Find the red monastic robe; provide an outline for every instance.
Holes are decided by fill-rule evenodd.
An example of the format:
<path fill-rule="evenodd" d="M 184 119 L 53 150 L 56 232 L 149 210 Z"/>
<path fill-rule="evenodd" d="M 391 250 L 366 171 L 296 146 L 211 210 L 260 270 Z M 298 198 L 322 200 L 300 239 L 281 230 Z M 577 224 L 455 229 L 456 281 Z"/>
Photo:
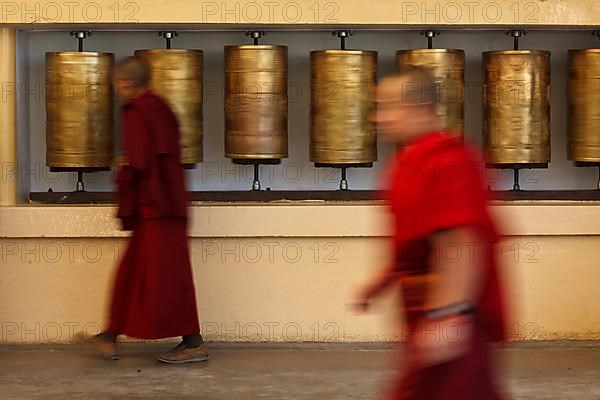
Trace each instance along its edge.
<path fill-rule="evenodd" d="M 395 263 L 393 267 L 401 283 L 403 304 L 409 336 L 422 319 L 432 252 L 429 240 L 430 236 L 437 231 L 466 225 L 477 230 L 483 245 L 469 249 L 469 244 L 458 244 L 463 257 L 469 256 L 468 251 L 484 252 L 485 280 L 478 303 L 472 335 L 472 349 L 462 358 L 430 368 L 421 368 L 415 365 L 408 365 L 407 371 L 391 398 L 395 400 L 489 400 L 501 399 L 496 392 L 490 370 L 491 366 L 489 343 L 506 339 L 505 320 L 499 280 L 493 246 L 498 242 L 498 236 L 487 210 L 487 195 L 480 161 L 460 140 L 445 132 L 433 132 L 417 138 L 398 154 L 391 164 L 387 175 L 389 203 L 394 216 L 395 234 Z"/>
<path fill-rule="evenodd" d="M 148 90 L 141 96 L 123 106 L 122 121 L 123 146 L 128 158 L 128 165 L 121 168 L 117 176 L 118 192 L 118 214 L 124 229 L 133 231 L 127 250 L 119 265 L 114 286 L 108 331 L 142 339 L 155 339 L 199 333 L 194 284 L 188 248 L 187 229 L 187 194 L 184 181 L 184 172 L 180 161 L 179 132 L 176 117 L 163 100 Z"/>

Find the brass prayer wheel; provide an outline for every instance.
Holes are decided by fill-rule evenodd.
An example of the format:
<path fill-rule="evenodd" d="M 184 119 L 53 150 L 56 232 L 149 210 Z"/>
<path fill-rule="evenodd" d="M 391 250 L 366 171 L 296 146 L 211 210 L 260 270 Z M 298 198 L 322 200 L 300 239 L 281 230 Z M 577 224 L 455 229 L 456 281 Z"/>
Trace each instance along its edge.
<path fill-rule="evenodd" d="M 483 132 L 490 165 L 507 166 L 522 164 L 547 164 L 550 160 L 550 52 L 531 50 L 506 50 L 483 53 L 483 66 L 484 74 L 483 93 L 484 113 Z"/>
<path fill-rule="evenodd" d="M 463 50 L 453 49 L 414 49 L 410 50 L 401 50 L 396 53 L 396 66 L 398 70 L 409 67 L 423 67 L 430 70 L 438 91 L 437 113 L 441 121 L 443 128 L 462 136 L 464 129 L 464 80 L 465 54 Z"/>
<path fill-rule="evenodd" d="M 310 156 L 311 161 L 318 164 L 339 165 L 366 164 L 377 160 L 375 125 L 370 119 L 370 115 L 375 108 L 375 91 L 377 71 L 377 52 L 357 50 L 321 50 L 311 52 L 311 111 Z"/>
<path fill-rule="evenodd" d="M 199 50 L 185 49 L 154 49 L 152 50 L 137 50 L 134 55 L 142 57 L 148 64 L 151 72 L 150 86 L 156 94 L 163 98 L 175 114 L 179 123 L 181 154 L 181 160 L 183 164 L 195 164 L 203 161 L 203 52 Z"/>
<path fill-rule="evenodd" d="M 237 45 L 225 47 L 225 149 L 226 157 L 236 160 L 277 160 L 288 156 L 287 116 L 288 112 L 287 77 L 287 47 L 272 45 Z"/>
<path fill-rule="evenodd" d="M 110 167 L 113 156 L 113 105 L 112 72 L 114 61 L 114 55 L 109 53 L 85 52 L 48 52 L 45 57 L 46 67 L 46 141 L 47 145 L 46 162 L 50 168 L 63 169 L 101 169 Z"/>
<path fill-rule="evenodd" d="M 600 162 L 600 49 L 585 49 L 581 50 L 568 50 L 569 66 L 568 99 L 568 159 L 578 162 Z"/>

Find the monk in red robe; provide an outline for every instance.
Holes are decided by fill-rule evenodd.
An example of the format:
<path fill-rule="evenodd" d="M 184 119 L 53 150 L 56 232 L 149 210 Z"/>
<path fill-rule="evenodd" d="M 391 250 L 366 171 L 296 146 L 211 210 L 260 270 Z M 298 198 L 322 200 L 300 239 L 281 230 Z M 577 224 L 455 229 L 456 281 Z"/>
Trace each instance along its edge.
<path fill-rule="evenodd" d="M 118 217 L 122 222 L 123 229 L 133 231 L 127 250 L 119 265 L 114 285 L 108 328 L 94 338 L 95 347 L 108 358 L 117 359 L 116 340 L 120 334 L 143 339 L 155 339 L 182 336 L 182 342 L 171 351 L 159 357 L 159 362 L 180 363 L 208 360 L 208 352 L 199 331 L 194 285 L 188 248 L 187 227 L 187 194 L 184 182 L 184 171 L 180 159 L 179 132 L 176 117 L 164 101 L 148 89 L 150 75 L 148 66 L 138 57 L 128 57 L 116 67 L 114 74 L 116 92 L 124 102 L 122 113 L 122 128 L 124 155 L 118 160 Z"/>
<path fill-rule="evenodd" d="M 487 194 L 478 157 L 453 133 L 440 129 L 441 123 L 436 113 L 437 89 L 428 70 L 414 67 L 381 81 L 377 89 L 377 110 L 374 117 L 378 125 L 378 134 L 384 139 L 402 146 L 390 164 L 387 177 L 389 206 L 394 218 L 394 261 L 360 289 L 355 305 L 364 312 L 373 300 L 388 287 L 397 286 L 401 287 L 407 356 L 404 376 L 388 398 L 395 400 L 490 400 L 501 399 L 493 380 L 491 343 L 505 340 L 505 321 L 500 283 L 494 256 L 494 247 L 499 237 L 487 210 Z"/>

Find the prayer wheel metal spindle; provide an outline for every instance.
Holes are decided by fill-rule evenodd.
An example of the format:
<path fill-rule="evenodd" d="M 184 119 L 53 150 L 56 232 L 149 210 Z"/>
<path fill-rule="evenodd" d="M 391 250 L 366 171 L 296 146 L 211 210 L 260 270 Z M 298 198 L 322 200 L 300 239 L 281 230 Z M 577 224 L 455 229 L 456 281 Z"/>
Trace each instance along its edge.
<path fill-rule="evenodd" d="M 46 162 L 52 172 L 77 171 L 78 175 L 77 191 L 84 191 L 82 173 L 109 170 L 113 157 L 113 107 L 112 70 L 114 62 L 114 55 L 109 53 L 82 52 L 46 52 L 46 141 L 47 145 Z"/>
<path fill-rule="evenodd" d="M 515 181 L 514 190 L 520 190 L 518 183 L 518 170 L 522 168 L 546 168 L 550 160 L 550 53 L 546 51 L 526 50 L 487 51 L 483 55 L 484 85 L 483 92 L 484 114 L 483 132 L 485 144 L 489 159 L 488 166 L 494 168 L 512 168 L 515 172 Z"/>
<path fill-rule="evenodd" d="M 254 190 L 260 190 L 258 178 L 258 164 L 276 164 L 288 156 L 287 118 L 288 110 L 287 79 L 287 46 L 257 45 L 225 46 L 225 152 L 227 157 L 240 164 L 253 164 L 255 168 Z M 256 43 L 260 35 L 252 37 Z"/>
<path fill-rule="evenodd" d="M 437 113 L 443 127 L 461 136 L 464 131 L 464 77 L 465 55 L 464 50 L 450 49 L 431 49 L 400 50 L 396 54 L 396 66 L 398 70 L 409 67 L 423 67 L 430 70 L 438 90 L 438 96 Z"/>
<path fill-rule="evenodd" d="M 600 49 L 583 49 L 581 50 L 568 50 L 569 65 L 568 98 L 568 159 L 574 161 L 577 166 L 593 166 L 600 167 Z M 600 189 L 600 180 L 596 188 Z"/>
<path fill-rule="evenodd" d="M 377 71 L 377 51 L 345 50 L 345 39 L 348 35 L 346 31 L 336 32 L 342 41 L 340 50 L 321 50 L 311 52 L 311 111 L 310 158 L 316 167 L 328 167 L 341 168 L 340 190 L 347 190 L 346 169 L 350 167 L 371 167 L 373 162 L 377 160 L 375 125 L 370 119 L 371 114 L 375 107 L 375 90 Z"/>
<path fill-rule="evenodd" d="M 137 50 L 134 55 L 142 57 L 148 64 L 151 72 L 150 86 L 158 95 L 164 99 L 176 115 L 179 124 L 181 152 L 181 162 L 186 165 L 192 165 L 203 161 L 203 52 L 199 50 L 187 49 L 154 49 L 152 50 Z"/>

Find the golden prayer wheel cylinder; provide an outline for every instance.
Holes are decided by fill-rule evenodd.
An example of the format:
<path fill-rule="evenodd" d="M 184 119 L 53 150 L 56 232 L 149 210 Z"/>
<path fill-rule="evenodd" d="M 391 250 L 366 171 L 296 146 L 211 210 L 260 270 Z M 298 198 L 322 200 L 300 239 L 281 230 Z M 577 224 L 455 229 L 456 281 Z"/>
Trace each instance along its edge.
<path fill-rule="evenodd" d="M 203 161 L 203 52 L 199 50 L 185 49 L 154 49 L 152 50 L 138 50 L 134 53 L 147 61 L 151 71 L 150 86 L 156 94 L 163 98 L 176 115 L 179 124 L 181 155 L 182 164 L 195 164 Z"/>
<path fill-rule="evenodd" d="M 578 162 L 591 162 L 596 163 L 600 162 L 600 49 L 584 49 L 582 50 L 569 50 L 568 54 L 569 62 L 568 103 L 568 159 Z"/>
<path fill-rule="evenodd" d="M 225 47 L 225 149 L 226 157 L 236 160 L 277 160 L 288 156 L 287 116 L 288 112 L 287 77 L 287 47 L 271 45 L 239 45 Z"/>
<path fill-rule="evenodd" d="M 490 164 L 501 166 L 524 164 L 547 164 L 550 160 L 550 52 L 531 50 L 506 50 L 483 53 L 484 82 L 483 87 L 484 118 L 483 133 Z"/>
<path fill-rule="evenodd" d="M 413 49 L 411 50 L 401 50 L 396 53 L 396 65 L 398 70 L 409 67 L 423 67 L 430 70 L 438 90 L 438 96 L 437 113 L 441 121 L 443 128 L 462 136 L 464 129 L 464 77 L 465 55 L 464 50 L 450 49 Z"/>
<path fill-rule="evenodd" d="M 46 141 L 47 145 L 46 160 L 48 167 L 58 169 L 103 169 L 111 166 L 113 155 L 113 105 L 112 72 L 114 61 L 114 55 L 109 53 L 85 52 L 48 52 L 46 56 Z"/>
<path fill-rule="evenodd" d="M 341 165 L 364 164 L 371 163 L 377 160 L 375 125 L 370 119 L 371 114 L 375 108 L 375 91 L 377 71 L 377 52 L 357 50 L 320 50 L 311 52 L 311 114 L 310 157 L 311 161 L 318 164 Z"/>

